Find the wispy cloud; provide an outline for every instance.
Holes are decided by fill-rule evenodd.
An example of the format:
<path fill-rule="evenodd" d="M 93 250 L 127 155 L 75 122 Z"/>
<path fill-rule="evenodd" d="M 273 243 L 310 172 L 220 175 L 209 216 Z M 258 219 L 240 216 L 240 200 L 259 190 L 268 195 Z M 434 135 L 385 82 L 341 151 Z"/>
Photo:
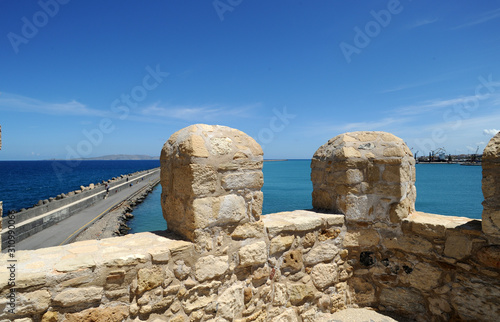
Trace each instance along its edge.
<path fill-rule="evenodd" d="M 419 87 L 427 85 L 445 80 L 444 78 L 438 78 L 440 79 L 436 79 L 408 84 L 404 84 L 388 89 L 381 91 L 381 93 L 390 93 L 408 89 Z"/>
<path fill-rule="evenodd" d="M 9 110 L 19 112 L 25 112 L 45 114 L 64 116 L 66 115 L 81 116 L 104 116 L 108 113 L 104 111 L 89 108 L 83 104 L 75 100 L 70 100 L 72 101 L 62 103 L 46 102 L 39 100 L 19 95 L 2 92 L 0 96 L 0 110 Z"/>
<path fill-rule="evenodd" d="M 471 67 L 466 68 L 458 68 L 451 71 L 445 73 L 441 73 L 437 76 L 431 78 L 404 84 L 400 84 L 395 86 L 391 88 L 380 91 L 382 93 L 388 93 L 395 92 L 408 89 L 415 88 L 437 83 L 456 79 L 458 77 L 463 77 L 462 75 L 466 74 L 472 71 L 477 71 L 477 68 Z M 492 85 L 496 86 L 497 84 Z"/>
<path fill-rule="evenodd" d="M 486 12 L 476 16 L 469 19 L 469 21 L 464 24 L 457 26 L 451 29 L 459 29 L 468 27 L 487 22 L 488 21 L 495 19 L 500 18 L 500 8 L 490 11 Z"/>
<path fill-rule="evenodd" d="M 374 130 L 380 130 L 385 128 L 390 125 L 396 124 L 400 124 L 404 123 L 409 120 L 405 118 L 385 118 L 379 120 L 371 121 L 357 122 L 349 123 L 339 127 L 340 131 L 357 131 L 361 130 L 365 131 Z"/>
<path fill-rule="evenodd" d="M 484 135 L 491 136 L 491 137 L 495 135 L 499 132 L 500 132 L 500 130 L 494 129 L 484 129 L 483 132 Z"/>
<path fill-rule="evenodd" d="M 473 95 L 469 96 L 465 96 L 456 98 L 448 99 L 438 99 L 428 100 L 418 104 L 403 107 L 396 110 L 397 113 L 403 115 L 416 115 L 424 113 L 435 110 L 451 107 L 458 105 L 470 104 L 470 102 L 478 100 L 483 100 L 491 96 L 489 95 Z"/>
<path fill-rule="evenodd" d="M 254 104 L 240 107 L 225 107 L 217 105 L 191 106 L 160 106 L 157 104 L 144 108 L 140 113 L 141 115 L 149 117 L 157 117 L 183 120 L 187 121 L 208 120 L 216 119 L 222 117 L 232 116 L 241 117 L 248 117 L 252 116 L 248 112 L 262 105 L 259 103 Z"/>
<path fill-rule="evenodd" d="M 379 119 L 357 122 L 353 122 L 345 124 L 327 124 L 319 122 L 313 125 L 312 127 L 308 126 L 304 128 L 304 135 L 311 137 L 327 134 L 335 135 L 347 132 L 360 131 L 380 131 L 395 132 L 396 128 L 406 125 L 412 119 L 404 117 L 391 117 Z"/>
<path fill-rule="evenodd" d="M 440 19 L 436 18 L 428 18 L 424 19 L 418 20 L 416 22 L 411 25 L 410 24 L 410 28 L 417 28 L 426 25 L 434 23 L 438 21 Z"/>

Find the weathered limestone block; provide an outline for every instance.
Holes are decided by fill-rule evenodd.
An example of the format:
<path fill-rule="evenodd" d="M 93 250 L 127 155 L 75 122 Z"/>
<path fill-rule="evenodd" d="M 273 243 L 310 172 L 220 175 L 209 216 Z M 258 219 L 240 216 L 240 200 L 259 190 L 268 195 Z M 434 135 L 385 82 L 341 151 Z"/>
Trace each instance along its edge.
<path fill-rule="evenodd" d="M 303 258 L 302 251 L 299 249 L 295 249 L 284 254 L 282 267 L 283 269 L 287 269 L 293 271 L 298 271 L 302 269 L 303 265 Z"/>
<path fill-rule="evenodd" d="M 307 301 L 307 300 L 311 300 L 314 296 L 315 292 L 315 287 L 310 284 L 305 284 L 289 283 L 287 289 L 288 297 L 291 304 L 296 305 L 301 305 Z"/>
<path fill-rule="evenodd" d="M 234 239 L 239 240 L 251 238 L 262 238 L 264 237 L 266 232 L 265 230 L 264 223 L 261 221 L 257 221 L 259 222 L 248 223 L 241 225 L 237 226 L 235 230 L 231 233 L 231 237 Z"/>
<path fill-rule="evenodd" d="M 426 263 L 417 263 L 413 269 L 408 273 L 402 274 L 401 279 L 404 283 L 408 283 L 413 287 L 420 290 L 425 291 L 430 291 L 434 289 L 439 286 L 440 280 L 443 271 L 439 268 Z"/>
<path fill-rule="evenodd" d="M 56 306 L 66 307 L 85 306 L 90 306 L 94 303 L 98 303 L 101 301 L 103 288 L 97 287 L 89 287 L 85 288 L 72 288 L 63 290 L 63 291 L 55 296 L 52 303 Z"/>
<path fill-rule="evenodd" d="M 379 300 L 382 305 L 389 311 L 400 312 L 404 314 L 410 314 L 411 311 L 412 316 L 426 312 L 425 311 L 425 301 L 423 297 L 420 293 L 413 289 L 409 288 L 397 287 L 399 288 L 386 288 L 382 289 Z"/>
<path fill-rule="evenodd" d="M 313 265 L 322 262 L 331 261 L 337 255 L 339 251 L 336 245 L 335 240 L 329 240 L 318 244 L 309 251 L 304 257 L 304 263 L 307 265 Z"/>
<path fill-rule="evenodd" d="M 202 284 L 191 289 L 187 292 L 183 298 L 182 305 L 183 308 L 186 313 L 189 314 L 194 311 L 204 309 L 211 303 L 216 299 L 218 290 L 220 286 L 221 282 L 217 281 L 213 281 L 209 283 Z"/>
<path fill-rule="evenodd" d="M 270 243 L 270 253 L 271 255 L 275 254 L 279 252 L 283 252 L 288 249 L 289 249 L 293 242 L 295 238 L 294 236 L 278 236 L 274 238 L 273 238 Z"/>
<path fill-rule="evenodd" d="M 322 291 L 327 287 L 332 285 L 338 281 L 338 273 L 336 264 L 327 264 L 321 263 L 315 266 L 314 266 L 311 272 L 311 275 L 313 283 L 318 289 Z"/>
<path fill-rule="evenodd" d="M 274 292 L 273 305 L 278 306 L 282 306 L 286 305 L 287 301 L 287 288 L 285 284 L 281 283 L 275 283 L 274 288 Z"/>
<path fill-rule="evenodd" d="M 173 272 L 176 278 L 180 280 L 183 280 L 187 278 L 191 271 L 191 268 L 185 264 L 184 260 L 179 260 L 175 262 L 175 263 Z"/>
<path fill-rule="evenodd" d="M 56 312 L 51 311 L 47 311 L 42 317 L 42 322 L 57 322 L 59 314 Z"/>
<path fill-rule="evenodd" d="M 498 245 L 494 245 L 490 246 L 488 246 L 481 248 L 476 254 L 477 259 L 478 257 L 479 262 L 488 267 L 499 269 L 500 269 L 500 246 Z"/>
<path fill-rule="evenodd" d="M 496 321 L 500 315 L 500 307 L 498 304 L 498 300 L 500 297 L 500 289 L 497 287 L 492 287 L 493 285 L 488 281 L 482 281 L 478 279 L 471 279 L 470 276 L 459 276 L 460 284 L 462 285 L 456 285 L 451 292 L 451 304 L 462 320 L 469 321 Z"/>
<path fill-rule="evenodd" d="M 139 270 L 137 276 L 137 281 L 138 289 L 137 287 L 138 294 L 142 294 L 144 292 L 152 289 L 157 287 L 157 286 L 161 285 L 165 278 L 165 273 L 163 267 L 156 266 L 151 268 L 144 268 Z"/>
<path fill-rule="evenodd" d="M 380 237 L 376 230 L 362 229 L 364 230 L 353 230 L 346 232 L 343 242 L 344 247 L 366 247 L 379 245 L 378 244 L 380 240 Z"/>
<path fill-rule="evenodd" d="M 241 313 L 244 309 L 244 284 L 240 282 L 233 285 L 224 291 L 220 295 L 217 299 L 219 305 L 217 315 L 223 318 L 231 321 L 241 316 Z"/>
<path fill-rule="evenodd" d="M 20 315 L 39 314 L 45 312 L 49 308 L 51 300 L 51 294 L 46 290 L 40 290 L 27 293 L 22 293 L 17 296 L 14 311 L 16 314 Z M 10 299 L 8 298 L 6 299 L 2 299 L 2 304 L 0 301 L 0 306 L 2 309 L 0 317 L 5 317 L 4 315 L 6 312 L 8 317 L 9 315 L 7 310 L 14 309 L 8 304 Z M 6 309 L 3 308 L 6 304 Z"/>
<path fill-rule="evenodd" d="M 470 255 L 472 250 L 472 241 L 470 236 L 459 234 L 449 236 L 446 240 L 444 251 L 444 255 L 457 259 L 462 259 Z"/>
<path fill-rule="evenodd" d="M 258 241 L 260 242 L 253 243 L 242 247 L 238 252 L 240 260 L 240 266 L 244 267 L 249 266 L 256 265 L 260 265 L 266 263 L 268 258 L 267 247 L 266 243 L 263 241 Z"/>
<path fill-rule="evenodd" d="M 375 288 L 373 285 L 362 278 L 358 277 L 354 277 L 350 279 L 349 278 L 348 282 L 353 294 L 356 304 L 364 306 L 374 305 L 372 304 L 376 302 Z"/>
<path fill-rule="evenodd" d="M 493 237 L 500 238 L 500 131 L 488 143 L 483 153 L 482 162 L 482 169 L 483 173 L 482 184 L 482 189 L 484 197 L 482 219 L 482 228 L 484 233 Z"/>
<path fill-rule="evenodd" d="M 226 273 L 229 267 L 228 259 L 229 260 L 228 256 L 222 256 L 218 257 L 211 255 L 200 258 L 195 265 L 195 276 L 197 280 L 201 282 L 210 279 L 220 276 Z"/>
<path fill-rule="evenodd" d="M 299 322 L 299 321 L 296 310 L 292 308 L 287 308 L 289 309 L 286 309 L 279 315 L 273 318 L 272 320 L 278 322 Z"/>
<path fill-rule="evenodd" d="M 259 144 L 252 138 L 240 131 L 225 126 L 197 124 L 183 129 L 173 134 L 162 148 L 161 159 L 162 210 L 169 229 L 187 238 L 192 241 L 196 241 L 197 233 L 215 226 L 222 227 L 258 221 L 262 210 L 262 194 L 260 190 L 263 184 L 262 166 L 263 162 L 263 153 Z"/>
<path fill-rule="evenodd" d="M 78 313 L 68 314 L 64 317 L 66 322 L 82 322 L 105 321 L 110 321 L 116 322 L 125 320 L 129 316 L 129 312 L 128 307 L 124 306 L 116 306 L 114 307 L 92 308 Z"/>
<path fill-rule="evenodd" d="M 367 222 L 382 221 L 393 223 L 398 223 L 415 210 L 414 206 L 416 197 L 415 180 L 415 161 L 411 152 L 403 140 L 385 132 L 352 132 L 340 135 L 330 140 L 315 152 L 311 165 L 311 177 L 313 184 L 313 191 L 312 195 L 314 208 L 344 214 L 347 220 Z"/>
<path fill-rule="evenodd" d="M 312 211 L 300 210 L 296 210 L 291 212 L 281 212 L 262 216 L 262 221 L 263 221 L 268 233 L 271 238 L 283 233 L 297 233 L 315 230 L 321 227 L 342 226 L 345 220 L 343 215 L 325 214 L 319 213 Z"/>

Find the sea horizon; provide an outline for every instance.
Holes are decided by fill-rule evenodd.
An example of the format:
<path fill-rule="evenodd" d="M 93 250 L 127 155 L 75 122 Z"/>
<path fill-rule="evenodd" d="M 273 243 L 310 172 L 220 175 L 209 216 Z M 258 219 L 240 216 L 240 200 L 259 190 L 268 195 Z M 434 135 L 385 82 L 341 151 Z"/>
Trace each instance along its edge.
<path fill-rule="evenodd" d="M 78 189 L 83 186 L 104 181 L 114 177 L 161 166 L 159 160 L 89 160 L 73 163 L 74 168 L 66 168 L 64 173 L 56 173 L 51 163 L 58 161 L 42 160 L 24 160 L 20 161 L 0 161 L 0 201 L 4 202 L 4 216 L 11 210 L 18 211 L 23 208 L 28 208 L 34 205 L 39 201 Z M 482 211 L 481 167 L 467 167 L 456 164 L 432 164 L 420 163 L 416 165 L 417 175 L 416 185 L 417 191 L 416 210 L 445 215 L 459 216 L 480 219 Z M 286 161 L 264 162 L 264 185 L 262 189 L 265 195 L 263 213 L 268 213 L 298 209 L 312 209 L 311 200 L 312 184 L 310 180 L 310 159 L 286 159 Z M 10 171 L 4 166 L 10 163 Z"/>

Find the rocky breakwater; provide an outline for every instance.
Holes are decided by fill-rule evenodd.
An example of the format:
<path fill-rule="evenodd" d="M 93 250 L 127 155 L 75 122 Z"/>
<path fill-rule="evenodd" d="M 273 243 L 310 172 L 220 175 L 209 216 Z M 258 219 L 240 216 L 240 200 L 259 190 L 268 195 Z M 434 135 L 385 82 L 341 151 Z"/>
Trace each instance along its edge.
<path fill-rule="evenodd" d="M 134 218 L 133 211 L 135 207 L 143 202 L 149 193 L 151 193 L 157 184 L 159 184 L 159 180 L 155 180 L 146 186 L 138 192 L 112 209 L 110 211 L 100 218 L 90 226 L 76 236 L 75 241 L 79 241 L 97 239 L 102 239 L 117 236 L 123 236 L 128 234 L 131 229 L 128 225 L 129 221 Z"/>
<path fill-rule="evenodd" d="M 16 243 L 47 228 L 56 224 L 59 222 L 100 201 L 106 196 L 106 183 L 110 188 L 110 194 L 128 188 L 128 184 L 127 180 L 134 180 L 138 178 L 148 177 L 154 174 L 154 170 L 146 170 L 126 175 L 122 175 L 96 184 L 92 183 L 87 186 L 81 186 L 79 190 L 72 191 L 68 193 L 63 193 L 45 200 L 41 200 L 31 208 L 9 213 L 10 220 L 15 221 L 16 231 L 15 235 Z M 2 249 L 7 248 L 8 237 L 6 229 L 1 230 L 2 245 Z"/>

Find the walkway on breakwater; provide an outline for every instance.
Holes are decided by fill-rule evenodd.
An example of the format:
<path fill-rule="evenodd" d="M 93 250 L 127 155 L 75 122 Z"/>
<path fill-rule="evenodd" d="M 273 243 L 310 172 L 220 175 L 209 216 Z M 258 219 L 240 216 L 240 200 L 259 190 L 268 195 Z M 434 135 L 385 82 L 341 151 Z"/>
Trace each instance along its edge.
<path fill-rule="evenodd" d="M 48 247 L 63 245 L 72 242 L 77 235 L 107 213 L 121 204 L 121 203 L 130 198 L 153 182 L 158 181 L 160 176 L 160 169 L 155 169 L 153 175 L 146 179 L 143 178 L 151 173 L 148 173 L 129 182 L 125 182 L 111 188 L 109 194 L 106 198 L 60 222 L 18 242 L 15 247 L 16 250 L 33 250 Z M 116 189 L 125 185 L 130 186 L 122 190 Z M 95 194 L 99 194 L 106 195 L 102 191 Z"/>

